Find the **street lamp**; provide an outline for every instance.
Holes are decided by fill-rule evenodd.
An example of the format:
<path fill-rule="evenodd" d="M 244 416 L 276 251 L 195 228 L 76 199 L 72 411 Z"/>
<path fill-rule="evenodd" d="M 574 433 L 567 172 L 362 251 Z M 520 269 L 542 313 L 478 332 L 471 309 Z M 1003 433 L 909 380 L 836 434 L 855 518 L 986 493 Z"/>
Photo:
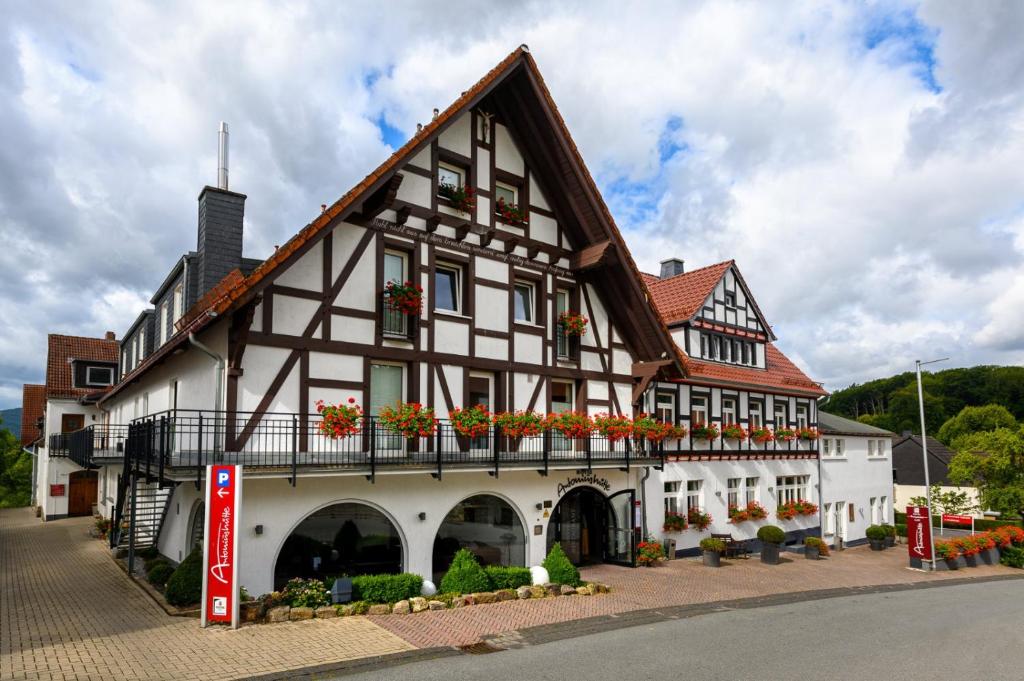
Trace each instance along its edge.
<path fill-rule="evenodd" d="M 946 361 L 948 357 L 923 362 L 920 360 L 916 360 L 916 374 L 920 413 L 922 452 L 924 471 L 924 479 L 926 491 L 926 504 L 929 532 L 931 532 L 932 506 L 927 450 L 925 418 L 921 372 L 921 366 Z M 931 549 L 931 570 L 936 571 L 935 547 Z"/>

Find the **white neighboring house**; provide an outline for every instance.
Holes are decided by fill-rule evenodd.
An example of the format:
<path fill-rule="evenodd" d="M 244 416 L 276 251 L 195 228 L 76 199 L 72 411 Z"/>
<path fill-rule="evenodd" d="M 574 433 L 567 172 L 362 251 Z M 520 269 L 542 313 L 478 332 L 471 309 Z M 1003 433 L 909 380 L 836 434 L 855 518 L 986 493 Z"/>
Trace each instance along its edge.
<path fill-rule="evenodd" d="M 866 542 L 865 529 L 872 524 L 893 524 L 892 459 L 892 442 L 895 435 L 888 431 L 852 420 L 818 411 L 818 424 L 820 435 L 822 537 L 835 547 L 839 538 L 848 546 Z"/>

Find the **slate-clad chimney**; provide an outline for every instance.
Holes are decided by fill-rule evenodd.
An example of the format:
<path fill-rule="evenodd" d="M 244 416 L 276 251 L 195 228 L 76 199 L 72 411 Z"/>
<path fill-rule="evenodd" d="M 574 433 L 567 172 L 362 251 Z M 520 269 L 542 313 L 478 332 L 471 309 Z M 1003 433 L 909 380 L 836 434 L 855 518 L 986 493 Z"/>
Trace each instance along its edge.
<path fill-rule="evenodd" d="M 206 186 L 199 195 L 198 228 L 198 286 L 197 299 L 202 296 L 233 270 L 240 267 L 242 260 L 243 222 L 245 195 L 213 187 Z"/>
<path fill-rule="evenodd" d="M 233 270 L 240 267 L 242 260 L 242 236 L 245 195 L 228 191 L 228 125 L 224 122 L 220 122 L 218 138 L 218 187 L 205 186 L 199 196 L 198 233 L 198 288 L 196 299 L 201 297 Z"/>
<path fill-rule="evenodd" d="M 672 258 L 661 261 L 660 279 L 667 279 L 680 274 L 684 273 L 684 261 L 681 259 L 675 258 Z"/>

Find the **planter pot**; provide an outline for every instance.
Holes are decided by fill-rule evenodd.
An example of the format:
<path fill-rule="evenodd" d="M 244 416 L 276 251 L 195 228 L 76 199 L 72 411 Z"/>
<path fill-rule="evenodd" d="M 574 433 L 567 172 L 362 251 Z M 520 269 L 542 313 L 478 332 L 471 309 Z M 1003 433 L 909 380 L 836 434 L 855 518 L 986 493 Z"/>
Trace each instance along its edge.
<path fill-rule="evenodd" d="M 760 559 L 762 563 L 773 565 L 779 565 L 780 546 L 778 544 L 764 543 L 761 548 Z"/>
<path fill-rule="evenodd" d="M 891 536 L 887 536 L 884 541 L 884 544 L 886 548 L 893 547 L 895 544 L 895 537 Z"/>
<path fill-rule="evenodd" d="M 987 565 L 994 565 L 999 564 L 999 558 L 1000 556 L 998 548 L 992 548 L 982 551 L 979 555 L 980 562 Z"/>
<path fill-rule="evenodd" d="M 804 555 L 806 559 L 813 560 L 820 560 L 820 549 L 817 547 L 806 546 L 804 551 Z"/>
<path fill-rule="evenodd" d="M 978 555 L 967 555 L 961 556 L 964 560 L 966 567 L 977 567 L 979 563 Z"/>
<path fill-rule="evenodd" d="M 960 565 L 959 559 L 940 559 L 936 561 L 936 568 L 939 570 L 955 570 L 959 569 Z"/>
<path fill-rule="evenodd" d="M 885 546 L 884 544 L 884 540 L 869 540 L 870 549 L 874 551 L 880 551 L 884 550 Z"/>
<path fill-rule="evenodd" d="M 721 554 L 717 551 L 703 551 L 703 565 L 710 567 L 720 567 L 721 563 Z"/>

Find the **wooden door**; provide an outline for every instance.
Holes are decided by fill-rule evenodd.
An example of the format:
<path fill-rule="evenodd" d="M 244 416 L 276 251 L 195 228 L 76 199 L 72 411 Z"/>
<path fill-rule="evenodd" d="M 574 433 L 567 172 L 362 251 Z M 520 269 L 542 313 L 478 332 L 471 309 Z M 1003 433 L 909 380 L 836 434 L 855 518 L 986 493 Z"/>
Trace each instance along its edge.
<path fill-rule="evenodd" d="M 77 471 L 69 474 L 68 505 L 68 516 L 84 516 L 91 515 L 93 504 L 97 502 L 98 475 L 96 471 Z"/>
<path fill-rule="evenodd" d="M 80 414 L 63 414 L 61 417 L 61 432 L 66 433 L 73 432 L 84 428 L 84 415 Z"/>

